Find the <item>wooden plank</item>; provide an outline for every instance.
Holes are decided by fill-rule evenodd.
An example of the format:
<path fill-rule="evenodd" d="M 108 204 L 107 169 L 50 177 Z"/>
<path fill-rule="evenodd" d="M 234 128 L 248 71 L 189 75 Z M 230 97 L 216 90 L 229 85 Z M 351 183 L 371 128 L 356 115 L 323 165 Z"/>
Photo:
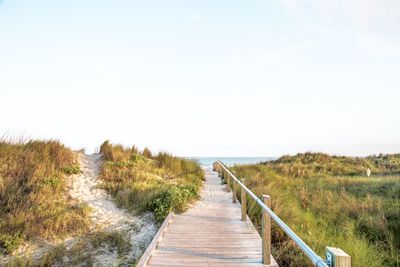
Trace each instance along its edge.
<path fill-rule="evenodd" d="M 215 267 L 229 267 L 242 266 L 240 267 L 247 266 L 252 266 L 257 267 L 266 266 L 261 263 L 260 264 L 254 263 L 249 263 L 245 265 L 242 264 L 244 263 L 212 263 L 208 264 L 203 262 L 201 263 L 189 263 L 185 264 L 181 263 L 158 263 L 151 266 L 156 267 L 177 267 L 175 266 L 182 267 L 202 267 L 206 266 Z"/>
<path fill-rule="evenodd" d="M 203 257 L 181 257 L 181 255 L 177 254 L 172 254 L 168 255 L 154 255 L 152 261 L 154 263 L 173 263 L 177 262 L 177 257 L 179 257 L 178 263 L 200 263 L 204 262 L 211 263 L 228 263 L 226 262 L 235 263 L 261 263 L 260 259 L 251 258 L 249 259 L 238 258 L 232 259 L 233 258 L 225 259 L 217 259 L 219 258 L 212 259 L 208 259 L 205 262 Z"/>
<path fill-rule="evenodd" d="M 221 248 L 230 249 L 234 249 L 238 251 L 239 254 L 242 250 L 240 249 L 247 244 L 243 243 L 245 244 L 231 244 L 233 245 L 227 244 L 222 244 L 218 243 L 203 245 L 199 244 L 199 245 L 194 244 L 182 243 L 179 244 L 175 243 L 165 243 L 163 242 L 156 247 L 158 248 L 170 248 L 175 249 L 186 248 L 191 250 L 198 249 L 217 249 Z M 261 242 L 260 244 L 249 244 L 249 246 L 258 251 L 260 249 L 257 249 L 261 246 Z"/>
<path fill-rule="evenodd" d="M 243 257 L 251 257 L 256 256 L 261 261 L 260 255 L 261 253 L 261 249 L 251 248 L 244 248 L 239 252 L 235 250 L 226 250 L 226 248 L 205 248 L 197 250 L 191 249 L 180 248 L 166 247 L 158 247 L 154 252 L 152 255 L 165 254 L 172 254 L 179 253 L 185 255 L 187 254 L 194 255 L 207 253 L 207 255 L 232 255 L 235 257 L 239 256 Z"/>

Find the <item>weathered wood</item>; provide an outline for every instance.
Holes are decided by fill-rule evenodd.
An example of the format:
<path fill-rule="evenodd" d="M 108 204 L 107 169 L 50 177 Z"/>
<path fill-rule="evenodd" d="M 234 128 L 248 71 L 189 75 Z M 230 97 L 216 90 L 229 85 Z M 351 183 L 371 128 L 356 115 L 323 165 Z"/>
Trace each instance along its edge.
<path fill-rule="evenodd" d="M 146 265 L 147 263 L 150 258 L 152 253 L 156 247 L 158 242 L 160 241 L 164 233 L 168 226 L 171 222 L 173 218 L 174 214 L 173 213 L 169 213 L 169 214 L 166 218 L 163 223 L 154 237 L 152 241 L 144 253 L 136 266 L 139 267 L 147 266 Z"/>
<path fill-rule="evenodd" d="M 271 254 L 271 221 L 270 217 L 264 209 L 262 212 L 262 245 L 263 263 L 266 264 L 270 264 Z M 269 195 L 263 195 L 263 200 L 266 205 L 266 206 L 270 207 L 271 205 L 271 200 Z"/>
<path fill-rule="evenodd" d="M 228 172 L 226 172 L 226 177 L 227 187 L 227 191 L 230 192 L 231 190 L 231 178 Z"/>
<path fill-rule="evenodd" d="M 241 219 L 242 221 L 246 221 L 247 213 L 247 203 L 246 194 L 245 190 L 241 188 L 241 211 L 242 211 L 241 215 Z"/>
<path fill-rule="evenodd" d="M 222 185 L 216 173 L 206 169 L 206 181 L 201 200 L 194 206 L 186 212 L 179 215 L 175 215 L 172 222 L 151 255 L 152 255 L 148 261 L 147 266 L 232 266 L 263 266 L 262 249 L 262 240 L 250 220 L 244 221 L 240 220 L 241 209 L 239 203 L 232 203 L 231 196 L 226 190 L 224 185 Z M 277 266 L 275 261 L 271 256 L 271 263 L 270 267 Z"/>
<path fill-rule="evenodd" d="M 237 186 L 235 181 L 233 180 L 232 179 L 233 187 L 232 202 L 235 203 L 237 202 Z"/>
<path fill-rule="evenodd" d="M 349 255 L 339 248 L 331 247 L 327 247 L 326 249 L 327 261 L 331 262 L 331 266 L 334 267 L 351 267 L 351 258 Z"/>

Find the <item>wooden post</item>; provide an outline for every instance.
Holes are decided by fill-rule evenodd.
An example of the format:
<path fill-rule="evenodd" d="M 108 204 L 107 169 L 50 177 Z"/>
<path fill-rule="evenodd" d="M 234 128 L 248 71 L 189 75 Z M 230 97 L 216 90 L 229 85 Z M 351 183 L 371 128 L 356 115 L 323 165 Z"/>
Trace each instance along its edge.
<path fill-rule="evenodd" d="M 242 221 L 246 221 L 246 211 L 247 205 L 246 200 L 247 202 L 246 197 L 246 192 L 243 187 L 242 189 L 241 187 L 241 201 L 242 215 L 241 219 Z"/>
<path fill-rule="evenodd" d="M 233 203 L 236 203 L 237 202 L 236 198 L 237 190 L 236 182 L 233 178 L 232 180 L 233 186 L 233 190 L 232 199 Z"/>
<path fill-rule="evenodd" d="M 264 210 L 262 210 L 262 248 L 263 264 L 269 264 L 272 262 L 270 261 L 271 255 L 271 220 L 269 214 Z M 270 195 L 263 195 L 262 197 L 264 202 L 266 206 L 270 207 L 271 205 Z"/>
<path fill-rule="evenodd" d="M 339 248 L 330 247 L 326 247 L 326 256 L 327 262 L 330 262 L 332 267 L 351 267 L 351 258 L 349 255 Z"/>
<path fill-rule="evenodd" d="M 230 186 L 231 178 L 227 171 L 226 172 L 227 182 L 226 180 L 227 184 L 227 191 L 230 192 L 231 190 Z"/>

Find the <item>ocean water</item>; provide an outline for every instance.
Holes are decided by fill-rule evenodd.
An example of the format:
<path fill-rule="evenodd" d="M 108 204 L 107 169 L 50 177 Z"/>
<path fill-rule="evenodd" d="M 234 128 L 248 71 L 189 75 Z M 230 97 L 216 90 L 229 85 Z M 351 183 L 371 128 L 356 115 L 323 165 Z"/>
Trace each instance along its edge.
<path fill-rule="evenodd" d="M 277 158 L 271 157 L 188 157 L 188 159 L 195 160 L 201 165 L 204 166 L 208 166 L 215 162 L 219 160 L 220 161 L 226 165 L 230 166 L 235 165 L 254 164 L 258 163 L 273 160 Z"/>

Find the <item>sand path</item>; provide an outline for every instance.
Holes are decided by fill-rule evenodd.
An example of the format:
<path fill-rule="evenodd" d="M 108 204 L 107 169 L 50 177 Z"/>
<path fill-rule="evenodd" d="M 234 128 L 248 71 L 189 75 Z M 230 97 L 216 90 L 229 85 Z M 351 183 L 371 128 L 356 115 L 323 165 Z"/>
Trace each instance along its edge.
<path fill-rule="evenodd" d="M 95 154 L 89 155 L 80 153 L 79 158 L 81 170 L 81 174 L 75 175 L 72 180 L 71 188 L 69 193 L 73 197 L 88 205 L 92 209 L 91 218 L 93 225 L 93 229 L 108 231 L 124 231 L 129 238 L 132 248 L 130 252 L 126 255 L 126 259 L 122 262 L 132 262 L 139 256 L 151 241 L 157 230 L 152 213 L 146 213 L 140 216 L 136 216 L 123 209 L 117 207 L 111 198 L 100 186 L 101 182 L 98 178 L 102 161 L 101 154 Z M 111 256 L 108 258 L 103 255 L 99 259 L 97 266 L 109 266 L 115 259 Z"/>
<path fill-rule="evenodd" d="M 116 230 L 129 228 L 130 226 L 134 226 L 138 223 L 138 218 L 129 214 L 124 210 L 117 207 L 105 190 L 99 188 L 100 184 L 98 177 L 100 173 L 101 161 L 101 155 L 99 154 L 88 155 L 80 153 L 79 158 L 82 173 L 73 177 L 72 186 L 69 193 L 74 198 L 86 203 L 92 209 L 91 218 L 94 224 L 92 225 L 103 229 Z"/>

